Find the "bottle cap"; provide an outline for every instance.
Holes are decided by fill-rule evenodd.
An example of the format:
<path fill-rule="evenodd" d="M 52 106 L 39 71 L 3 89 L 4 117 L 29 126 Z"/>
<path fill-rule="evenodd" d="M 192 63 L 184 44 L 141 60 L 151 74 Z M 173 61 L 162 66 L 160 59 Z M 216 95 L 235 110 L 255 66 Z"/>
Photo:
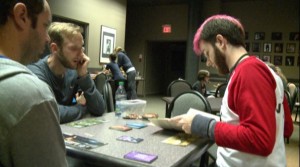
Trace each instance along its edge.
<path fill-rule="evenodd" d="M 123 87 L 124 83 L 123 81 L 119 81 L 119 85 L 122 85 Z"/>

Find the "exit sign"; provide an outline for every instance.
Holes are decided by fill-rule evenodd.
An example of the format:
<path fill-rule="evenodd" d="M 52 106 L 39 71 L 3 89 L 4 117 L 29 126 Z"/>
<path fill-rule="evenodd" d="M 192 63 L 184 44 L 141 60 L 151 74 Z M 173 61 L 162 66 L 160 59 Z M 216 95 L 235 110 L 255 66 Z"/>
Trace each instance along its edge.
<path fill-rule="evenodd" d="M 171 33 L 172 32 L 172 28 L 171 25 L 167 24 L 163 25 L 162 26 L 162 32 L 165 33 Z"/>

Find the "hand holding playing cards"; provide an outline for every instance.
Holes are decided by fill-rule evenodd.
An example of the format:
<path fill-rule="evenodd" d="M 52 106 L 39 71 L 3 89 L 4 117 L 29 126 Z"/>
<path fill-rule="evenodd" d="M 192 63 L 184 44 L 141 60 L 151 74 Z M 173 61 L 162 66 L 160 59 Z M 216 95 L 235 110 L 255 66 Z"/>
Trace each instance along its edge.
<path fill-rule="evenodd" d="M 182 115 L 176 116 L 170 119 L 171 122 L 175 122 L 178 126 L 181 126 L 184 132 L 188 134 L 191 134 L 191 128 L 192 122 L 196 114 L 184 114 Z"/>

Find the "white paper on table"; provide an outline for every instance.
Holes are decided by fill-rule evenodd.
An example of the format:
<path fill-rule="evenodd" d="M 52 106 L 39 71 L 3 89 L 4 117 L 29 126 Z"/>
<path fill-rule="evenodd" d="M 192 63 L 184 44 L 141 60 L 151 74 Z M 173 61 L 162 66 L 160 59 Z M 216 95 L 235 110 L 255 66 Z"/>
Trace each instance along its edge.
<path fill-rule="evenodd" d="M 206 117 L 214 119 L 218 122 L 220 121 L 220 117 L 216 115 L 205 112 L 191 108 L 190 108 L 187 113 L 188 114 L 199 114 L 205 117 Z"/>
<path fill-rule="evenodd" d="M 167 118 L 152 118 L 148 120 L 150 121 L 155 125 L 160 127 L 164 129 L 168 129 L 172 130 L 183 131 L 180 125 L 179 127 L 175 122 L 168 121 L 171 119 Z"/>

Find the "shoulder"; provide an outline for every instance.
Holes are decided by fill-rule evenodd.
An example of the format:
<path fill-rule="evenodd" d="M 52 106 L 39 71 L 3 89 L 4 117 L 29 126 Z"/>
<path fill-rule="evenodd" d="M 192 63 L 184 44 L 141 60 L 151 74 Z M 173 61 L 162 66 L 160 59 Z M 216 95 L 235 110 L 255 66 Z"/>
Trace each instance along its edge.
<path fill-rule="evenodd" d="M 257 77 L 261 76 L 268 77 L 272 77 L 270 70 L 266 64 L 259 59 L 253 56 L 251 56 L 240 63 L 237 67 L 235 71 L 235 73 L 242 74 L 247 78 L 252 77 Z"/>
<path fill-rule="evenodd" d="M 18 96 L 20 99 L 24 98 L 23 100 L 29 100 L 25 97 L 34 97 L 34 99 L 44 100 L 47 99 L 53 99 L 53 95 L 51 90 L 50 89 L 50 88 L 46 83 L 42 81 L 36 76 L 32 74 L 23 74 L 21 73 L 17 75 L 8 79 L 7 80 L 9 84 L 7 86 L 12 89 L 10 90 L 12 94 L 18 94 Z M 31 101 L 35 101 L 32 99 L 28 99 Z"/>
<path fill-rule="evenodd" d="M 58 116 L 58 111 L 56 101 L 54 96 L 48 85 L 39 79 L 32 73 L 20 73 L 10 77 L 6 78 L 0 85 L 0 87 L 5 87 L 5 89 L 0 91 L 0 102 L 1 100 L 0 108 L 7 112 L 0 113 L 0 118 L 1 117 L 5 116 L 4 119 L 13 119 L 14 121 L 9 120 L 7 123 L 12 124 L 7 126 L 12 126 L 22 119 L 22 118 L 36 106 L 42 106 L 47 107 L 47 110 L 43 110 L 42 112 L 52 112 Z M 1 114 L 6 114 L 4 115 L 1 116 Z"/>
<path fill-rule="evenodd" d="M 47 59 L 47 57 L 46 57 L 42 59 L 41 58 L 38 62 L 28 65 L 27 64 L 27 68 L 31 70 L 34 74 L 38 76 L 40 79 L 45 80 L 46 73 L 50 73 L 51 72 L 48 66 L 46 61 Z"/>

